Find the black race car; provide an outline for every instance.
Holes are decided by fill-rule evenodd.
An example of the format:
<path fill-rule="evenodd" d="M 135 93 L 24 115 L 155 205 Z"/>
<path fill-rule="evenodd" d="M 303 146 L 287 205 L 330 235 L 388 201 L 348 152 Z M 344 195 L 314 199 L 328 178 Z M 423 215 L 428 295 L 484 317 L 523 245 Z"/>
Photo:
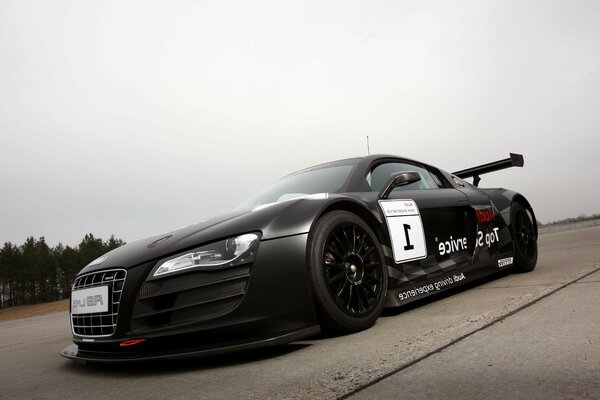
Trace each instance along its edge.
<path fill-rule="evenodd" d="M 247 200 L 235 212 L 156 237 L 129 243 L 91 262 L 80 272 L 73 283 L 70 314 L 74 344 L 61 351 L 62 356 L 83 361 L 108 362 L 205 355 L 290 342 L 318 334 L 322 330 L 336 334 L 360 331 L 373 325 L 384 307 L 400 306 L 506 268 L 521 272 L 534 270 L 537 259 L 537 225 L 532 207 L 522 195 L 505 189 L 478 189 L 480 175 L 504 168 L 524 165 L 522 156 L 511 153 L 510 158 L 450 174 L 432 166 L 396 156 L 374 155 L 322 164 L 288 175 Z M 473 184 L 464 181 L 473 177 Z"/>

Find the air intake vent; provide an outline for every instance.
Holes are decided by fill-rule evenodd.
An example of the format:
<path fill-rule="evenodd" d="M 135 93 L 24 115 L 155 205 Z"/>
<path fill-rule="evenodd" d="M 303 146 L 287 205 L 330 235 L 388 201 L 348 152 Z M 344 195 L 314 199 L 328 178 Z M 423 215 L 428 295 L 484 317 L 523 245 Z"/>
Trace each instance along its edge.
<path fill-rule="evenodd" d="M 133 312 L 131 327 L 134 332 L 141 332 L 151 329 L 214 318 L 233 310 L 241 301 L 247 289 L 250 271 L 250 265 L 245 265 L 218 271 L 201 271 L 168 277 L 144 283 L 139 290 Z"/>

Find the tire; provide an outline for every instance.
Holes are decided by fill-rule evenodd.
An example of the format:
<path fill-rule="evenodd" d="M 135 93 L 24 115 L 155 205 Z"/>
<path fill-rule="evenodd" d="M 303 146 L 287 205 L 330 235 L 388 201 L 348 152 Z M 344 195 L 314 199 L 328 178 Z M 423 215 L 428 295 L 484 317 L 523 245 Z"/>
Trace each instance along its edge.
<path fill-rule="evenodd" d="M 534 226 L 534 219 L 531 212 L 520 203 L 517 202 L 513 204 L 511 211 L 511 232 L 513 240 L 514 260 L 513 269 L 517 272 L 528 272 L 533 271 L 536 265 L 538 252 L 537 249 L 537 235 Z"/>
<path fill-rule="evenodd" d="M 381 247 L 374 233 L 364 221 L 354 214 L 343 211 L 332 211 L 318 220 L 309 238 L 308 263 L 310 277 L 320 324 L 325 333 L 340 334 L 357 332 L 368 328 L 373 325 L 382 311 L 387 291 L 387 269 Z"/>

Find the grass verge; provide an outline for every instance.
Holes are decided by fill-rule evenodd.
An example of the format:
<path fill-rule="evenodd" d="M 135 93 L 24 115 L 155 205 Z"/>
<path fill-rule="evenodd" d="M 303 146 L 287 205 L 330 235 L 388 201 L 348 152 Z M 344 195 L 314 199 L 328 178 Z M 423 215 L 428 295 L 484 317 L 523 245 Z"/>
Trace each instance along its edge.
<path fill-rule="evenodd" d="M 8 308 L 0 311 L 0 322 L 26 318 L 58 312 L 68 311 L 69 307 L 69 299 L 33 305 L 27 305 Z"/>

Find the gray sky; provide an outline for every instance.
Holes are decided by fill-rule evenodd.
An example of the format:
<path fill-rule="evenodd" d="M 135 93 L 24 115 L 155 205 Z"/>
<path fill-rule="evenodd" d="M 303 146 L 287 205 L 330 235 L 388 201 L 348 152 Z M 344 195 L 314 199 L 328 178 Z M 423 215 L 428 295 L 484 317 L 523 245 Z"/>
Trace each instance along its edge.
<path fill-rule="evenodd" d="M 510 151 L 525 155 L 525 168 L 508 170 L 483 177 L 482 186 L 500 186 L 518 190 L 528 197 L 542 222 L 600 211 L 600 4 L 596 1 L 295 1 L 46 1 L 0 0 L 0 240 L 21 243 L 29 236 L 45 236 L 49 243 L 77 244 L 88 231 L 105 238 L 112 233 L 128 241 L 171 230 L 229 210 L 261 187 L 292 171 L 318 163 L 366 154 L 366 134 L 370 137 L 371 153 L 392 153 L 423 161 L 451 171 L 506 157 Z"/>

